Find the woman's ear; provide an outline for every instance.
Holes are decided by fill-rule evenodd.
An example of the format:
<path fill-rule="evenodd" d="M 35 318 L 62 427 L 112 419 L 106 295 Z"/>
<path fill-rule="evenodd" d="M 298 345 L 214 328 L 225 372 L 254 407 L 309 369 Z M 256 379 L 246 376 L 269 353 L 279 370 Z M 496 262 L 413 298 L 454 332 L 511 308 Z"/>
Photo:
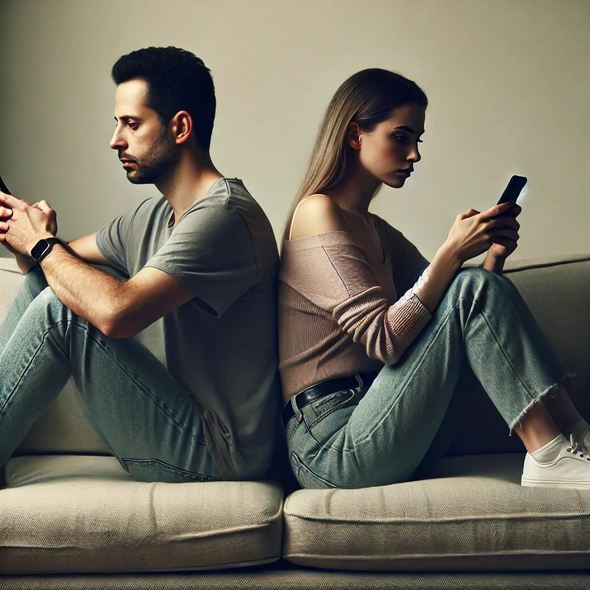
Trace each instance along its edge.
<path fill-rule="evenodd" d="M 193 130 L 192 117 L 187 111 L 182 110 L 177 112 L 171 120 L 171 128 L 174 142 L 177 144 L 182 144 L 187 142 L 191 135 Z"/>
<path fill-rule="evenodd" d="M 350 122 L 347 129 L 347 145 L 356 151 L 359 151 L 361 147 L 361 131 L 358 123 L 354 122 Z"/>

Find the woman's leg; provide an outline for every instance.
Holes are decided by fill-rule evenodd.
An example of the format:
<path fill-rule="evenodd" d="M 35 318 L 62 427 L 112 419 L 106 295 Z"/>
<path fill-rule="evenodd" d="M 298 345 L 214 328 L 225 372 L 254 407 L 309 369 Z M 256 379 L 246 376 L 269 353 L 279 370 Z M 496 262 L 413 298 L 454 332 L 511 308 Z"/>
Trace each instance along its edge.
<path fill-rule="evenodd" d="M 546 360 L 551 363 L 553 372 L 559 373 L 564 370 L 563 366 L 531 312 L 519 291 L 509 279 L 501 275 L 501 284 L 508 290 L 510 297 L 510 302 L 517 310 L 522 320 L 533 337 L 533 340 Z M 565 385 L 561 384 L 556 390 L 543 398 L 542 402 L 549 412 L 560 430 L 564 431 L 583 418 L 582 417 L 570 398 Z M 568 381 L 575 375 L 568 375 Z"/>
<path fill-rule="evenodd" d="M 21 298 L 10 316 L 13 325 L 3 329 L 4 338 L 8 337 L 0 354 L 0 467 L 5 464 L 13 451 L 35 421 L 60 392 L 70 375 L 74 376 L 87 417 L 125 469 L 138 479 L 152 481 L 198 481 L 221 478 L 204 440 L 204 426 L 200 412 L 191 394 L 180 385 L 154 356 L 135 339 L 112 339 L 105 336 L 62 304 L 48 287 L 36 296 L 28 281 L 31 301 L 26 305 L 26 297 Z"/>
<path fill-rule="evenodd" d="M 550 416 L 545 422 L 538 415 L 539 400 L 557 387 L 566 370 L 546 362 L 514 306 L 507 304 L 508 295 L 498 276 L 481 269 L 465 269 L 459 272 L 435 311 L 429 324 L 396 365 L 384 367 L 358 406 L 345 406 L 347 392 L 340 392 L 325 401 L 325 418 L 306 425 L 305 411 L 295 410 L 301 418 L 300 423 L 294 417 L 287 426 L 292 465 L 301 483 L 310 487 L 359 487 L 391 483 L 408 480 L 429 449 L 445 415 L 459 379 L 467 363 L 512 431 L 520 423 L 537 433 L 540 439 L 558 431 Z M 467 419 L 481 419 L 475 415 Z"/>

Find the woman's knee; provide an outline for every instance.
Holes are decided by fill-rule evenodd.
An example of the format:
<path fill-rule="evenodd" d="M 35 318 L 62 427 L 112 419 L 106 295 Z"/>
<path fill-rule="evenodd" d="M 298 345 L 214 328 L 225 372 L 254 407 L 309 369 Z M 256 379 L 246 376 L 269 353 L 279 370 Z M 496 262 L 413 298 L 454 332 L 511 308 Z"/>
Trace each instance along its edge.
<path fill-rule="evenodd" d="M 504 291 L 505 287 L 502 282 L 502 277 L 492 272 L 479 267 L 467 267 L 460 270 L 455 277 L 451 284 L 450 289 L 461 292 L 466 292 L 475 293 L 479 292 L 484 288 L 498 289 Z"/>

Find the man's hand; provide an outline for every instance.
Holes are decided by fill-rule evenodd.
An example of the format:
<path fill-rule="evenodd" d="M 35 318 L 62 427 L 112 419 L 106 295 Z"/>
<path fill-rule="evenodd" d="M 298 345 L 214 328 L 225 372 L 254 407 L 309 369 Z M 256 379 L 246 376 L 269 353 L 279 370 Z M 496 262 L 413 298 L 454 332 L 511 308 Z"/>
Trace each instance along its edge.
<path fill-rule="evenodd" d="M 29 256 L 32 248 L 40 239 L 55 236 L 57 232 L 57 220 L 55 211 L 51 209 L 46 201 L 41 201 L 32 206 L 17 198 L 0 192 L 0 243 L 4 245 L 14 253 Z"/>

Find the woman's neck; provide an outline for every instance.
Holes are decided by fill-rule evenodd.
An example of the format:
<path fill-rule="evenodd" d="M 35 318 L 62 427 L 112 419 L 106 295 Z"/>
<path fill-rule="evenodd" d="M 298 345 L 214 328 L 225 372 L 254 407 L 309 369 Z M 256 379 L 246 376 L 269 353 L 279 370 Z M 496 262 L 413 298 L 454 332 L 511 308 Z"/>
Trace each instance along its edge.
<path fill-rule="evenodd" d="M 370 203 L 382 185 L 373 175 L 364 170 L 357 169 L 350 171 L 344 181 L 329 191 L 331 196 L 341 208 L 352 211 L 367 217 Z"/>

